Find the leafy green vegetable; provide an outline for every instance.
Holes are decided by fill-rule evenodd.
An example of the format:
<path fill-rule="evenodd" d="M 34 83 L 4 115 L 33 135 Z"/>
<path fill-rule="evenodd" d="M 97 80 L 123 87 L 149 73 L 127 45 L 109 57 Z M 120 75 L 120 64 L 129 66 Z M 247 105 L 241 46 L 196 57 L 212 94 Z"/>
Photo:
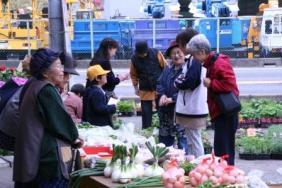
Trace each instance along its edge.
<path fill-rule="evenodd" d="M 121 113 L 133 112 L 134 110 L 134 102 L 131 100 L 126 100 L 118 102 L 117 107 L 117 111 Z"/>
<path fill-rule="evenodd" d="M 190 172 L 191 171 L 196 167 L 196 164 L 191 163 L 187 161 L 184 162 L 180 165 L 182 169 L 183 167 L 184 170 L 186 175 L 188 175 Z"/>
<path fill-rule="evenodd" d="M 239 150 L 240 153 L 251 154 L 269 154 L 271 150 L 271 141 L 268 139 L 264 137 L 246 137 L 246 136 L 236 140 L 236 146 Z"/>

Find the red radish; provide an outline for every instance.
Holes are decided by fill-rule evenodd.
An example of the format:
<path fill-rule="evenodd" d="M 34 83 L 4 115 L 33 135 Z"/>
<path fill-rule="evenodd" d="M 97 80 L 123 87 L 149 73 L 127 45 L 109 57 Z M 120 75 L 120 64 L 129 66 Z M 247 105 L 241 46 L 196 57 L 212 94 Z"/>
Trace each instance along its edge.
<path fill-rule="evenodd" d="M 164 173 L 162 177 L 163 178 L 164 186 L 166 188 L 184 188 L 185 181 L 184 177 L 184 173 L 185 173 L 184 169 L 179 168 L 177 167 L 178 165 L 176 161 L 177 160 L 173 160 L 167 163 L 167 169 Z"/>
<path fill-rule="evenodd" d="M 173 188 L 184 188 L 184 184 L 178 181 L 177 180 L 174 184 Z"/>
<path fill-rule="evenodd" d="M 174 188 L 173 184 L 169 183 L 168 182 L 165 186 L 164 184 L 165 188 Z"/>
<path fill-rule="evenodd" d="M 198 182 L 201 178 L 201 174 L 197 172 L 195 172 L 195 176 L 194 176 Z"/>
<path fill-rule="evenodd" d="M 197 186 L 198 184 L 196 179 L 194 178 L 196 177 L 191 177 L 190 180 L 191 185 L 193 186 Z"/>
<path fill-rule="evenodd" d="M 209 179 L 211 180 L 213 184 L 218 184 L 218 178 L 214 177 L 216 176 L 211 176 Z"/>
<path fill-rule="evenodd" d="M 177 180 L 182 183 L 185 183 L 185 179 L 184 176 L 181 177 Z"/>
<path fill-rule="evenodd" d="M 201 182 L 203 183 L 208 180 L 208 177 L 205 175 L 204 174 L 201 178 Z"/>
<path fill-rule="evenodd" d="M 213 175 L 213 171 L 209 169 L 206 169 L 206 173 L 208 177 Z"/>

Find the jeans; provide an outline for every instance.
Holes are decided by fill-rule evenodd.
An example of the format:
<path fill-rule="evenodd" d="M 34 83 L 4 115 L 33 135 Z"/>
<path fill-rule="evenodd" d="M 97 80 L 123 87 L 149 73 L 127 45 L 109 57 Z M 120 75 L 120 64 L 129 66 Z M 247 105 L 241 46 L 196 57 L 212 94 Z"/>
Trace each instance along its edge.
<path fill-rule="evenodd" d="M 185 131 L 187 139 L 188 147 L 188 154 L 190 155 L 194 155 L 196 158 L 200 156 L 204 155 L 204 149 L 201 136 L 201 129 L 194 129 L 186 128 Z"/>
<path fill-rule="evenodd" d="M 229 157 L 228 157 L 227 161 L 229 165 L 234 165 L 235 151 L 235 135 L 238 125 L 238 115 L 237 113 L 231 116 L 221 115 L 216 118 L 215 117 L 214 124 L 215 128 L 214 141 L 214 147 L 215 155 L 219 157 L 228 154 Z"/>
<path fill-rule="evenodd" d="M 187 137 L 186 139 L 185 135 L 181 134 L 177 134 L 177 143 L 178 149 L 183 149 L 185 152 L 185 154 L 188 154 L 188 150 Z M 165 144 L 166 147 L 169 147 L 174 145 L 175 140 L 175 136 L 163 136 L 159 135 L 159 142 Z"/>
<path fill-rule="evenodd" d="M 177 137 L 177 141 L 178 145 L 177 143 L 179 149 L 183 149 L 184 150 L 186 155 L 188 154 L 188 148 L 187 139 L 185 135 L 178 135 Z"/>

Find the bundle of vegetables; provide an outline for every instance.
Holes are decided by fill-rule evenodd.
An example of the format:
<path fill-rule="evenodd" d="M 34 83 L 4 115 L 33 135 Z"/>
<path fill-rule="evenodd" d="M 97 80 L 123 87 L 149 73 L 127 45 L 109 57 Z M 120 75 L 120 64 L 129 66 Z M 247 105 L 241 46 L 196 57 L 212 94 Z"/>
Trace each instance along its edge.
<path fill-rule="evenodd" d="M 183 168 L 179 168 L 176 160 L 173 160 L 169 162 L 167 170 L 163 173 L 162 178 L 164 185 L 165 188 L 184 188 L 185 183 L 185 179 L 184 174 L 185 172 Z"/>
<path fill-rule="evenodd" d="M 197 165 L 188 161 L 183 162 L 181 165 L 180 164 L 181 168 L 185 169 L 184 170 L 186 175 L 189 175 L 190 171 L 192 171 L 196 166 Z"/>
<path fill-rule="evenodd" d="M 224 185 L 241 184 L 245 182 L 244 172 L 241 170 L 233 166 L 228 166 L 226 161 L 224 160 L 229 156 L 224 156 L 219 159 L 221 160 L 216 160 L 216 159 L 213 154 L 212 157 L 208 157 L 203 159 L 201 163 L 193 170 L 189 173 L 189 177 L 190 183 L 193 187 L 195 187 L 204 183 L 207 181 L 211 181 L 214 187 L 222 185 Z"/>
<path fill-rule="evenodd" d="M 149 177 L 137 178 L 133 179 L 131 183 L 127 184 L 125 186 L 121 186 L 117 188 L 131 188 L 148 187 L 162 187 L 164 186 L 161 180 L 163 179 L 159 176 L 152 176 L 154 177 Z"/>
<path fill-rule="evenodd" d="M 72 172 L 70 175 L 70 187 L 73 188 L 78 188 L 80 187 L 80 183 L 83 177 L 92 176 L 102 176 L 106 165 L 106 162 L 102 160 L 97 159 L 93 168 L 86 168 Z"/>
<path fill-rule="evenodd" d="M 113 156 L 111 161 L 104 170 L 104 176 L 107 177 L 111 177 L 111 178 L 113 182 L 128 183 L 131 179 L 143 176 L 144 172 L 144 169 L 142 164 L 138 164 L 135 162 L 135 158 L 138 151 L 138 147 L 136 145 L 132 145 L 132 146 L 129 150 L 129 158 L 128 160 L 127 153 L 127 147 L 123 145 L 113 146 L 113 147 Z"/>
<path fill-rule="evenodd" d="M 154 163 L 146 168 L 144 175 L 149 177 L 152 176 L 160 176 L 164 173 L 164 169 L 162 168 L 158 165 L 159 159 L 165 156 L 169 151 L 169 149 L 164 146 L 166 145 L 162 144 L 158 144 L 154 146 L 152 146 L 150 142 L 147 142 L 145 143 L 147 147 L 153 156 L 154 158 Z"/>

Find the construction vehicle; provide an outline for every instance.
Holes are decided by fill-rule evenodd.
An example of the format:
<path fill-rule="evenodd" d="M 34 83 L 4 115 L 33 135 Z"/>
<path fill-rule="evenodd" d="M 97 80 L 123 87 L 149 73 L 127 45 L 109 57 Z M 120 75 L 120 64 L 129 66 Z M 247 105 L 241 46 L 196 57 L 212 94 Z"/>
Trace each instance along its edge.
<path fill-rule="evenodd" d="M 17 15 L 17 19 L 12 19 L 12 15 L 10 7 L 10 1 L 8 0 L 4 1 L 0 0 L 0 10 L 1 8 L 0 18 L 1 22 L 0 27 L 0 52 L 1 50 L 0 58 L 5 59 L 11 57 L 16 58 L 20 58 L 24 57 L 27 52 L 30 54 L 32 50 L 35 50 L 39 48 L 48 46 L 48 34 L 47 30 L 48 24 L 48 19 L 42 20 L 40 12 L 38 12 L 38 5 L 36 0 L 32 0 L 32 11 L 31 15 L 22 13 Z"/>

